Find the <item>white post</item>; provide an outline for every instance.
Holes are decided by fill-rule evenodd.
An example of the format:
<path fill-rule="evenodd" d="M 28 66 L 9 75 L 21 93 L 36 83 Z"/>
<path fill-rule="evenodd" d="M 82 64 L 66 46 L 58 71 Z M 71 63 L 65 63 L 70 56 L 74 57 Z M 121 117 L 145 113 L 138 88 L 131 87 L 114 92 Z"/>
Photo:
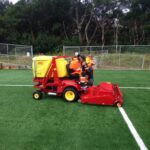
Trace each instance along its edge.
<path fill-rule="evenodd" d="M 33 57 L 33 46 L 31 46 L 31 57 Z"/>
<path fill-rule="evenodd" d="M 121 51 L 121 46 L 120 44 L 119 51 L 119 69 L 121 65 L 120 63 L 120 59 Z"/>
<path fill-rule="evenodd" d="M 65 56 L 65 46 L 63 44 L 63 56 Z"/>

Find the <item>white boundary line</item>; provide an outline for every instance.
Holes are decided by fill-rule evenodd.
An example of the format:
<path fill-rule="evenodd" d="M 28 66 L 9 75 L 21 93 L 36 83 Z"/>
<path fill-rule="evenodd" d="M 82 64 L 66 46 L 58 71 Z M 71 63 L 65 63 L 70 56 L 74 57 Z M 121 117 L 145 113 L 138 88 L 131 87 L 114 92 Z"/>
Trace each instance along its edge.
<path fill-rule="evenodd" d="M 0 87 L 32 87 L 34 85 L 15 85 L 11 84 L 13 85 L 9 84 L 0 84 Z"/>
<path fill-rule="evenodd" d="M 140 149 L 141 150 L 148 150 L 148 149 L 144 143 L 140 136 L 133 125 L 131 121 L 128 117 L 125 111 L 122 107 L 118 107 L 119 110 L 121 114 L 129 129 L 134 138 L 138 145 Z"/>
<path fill-rule="evenodd" d="M 119 87 L 122 89 L 146 89 L 150 90 L 150 87 Z"/>
<path fill-rule="evenodd" d="M 35 85 L 31 85 L 19 84 L 15 84 L 17 85 L 13 84 L 0 84 L 0 87 L 31 87 Z M 146 90 L 150 90 L 150 87 L 119 87 L 122 89 L 137 89 Z"/>
<path fill-rule="evenodd" d="M 137 89 L 146 90 L 150 90 L 150 87 L 135 87 L 133 86 L 134 87 L 130 86 L 127 87 L 123 86 L 118 88 L 125 89 Z M 35 85 L 30 84 L 0 84 L 0 86 L 15 86 L 13 87 L 17 86 L 15 87 L 20 86 L 18 87 L 23 86 L 30 86 L 28 87 L 33 86 Z"/>

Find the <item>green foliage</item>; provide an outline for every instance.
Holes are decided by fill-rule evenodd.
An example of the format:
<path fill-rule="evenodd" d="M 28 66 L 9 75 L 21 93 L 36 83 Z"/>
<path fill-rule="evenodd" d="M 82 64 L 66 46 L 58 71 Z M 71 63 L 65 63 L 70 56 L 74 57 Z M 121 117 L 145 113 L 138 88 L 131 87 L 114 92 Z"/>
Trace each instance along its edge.
<path fill-rule="evenodd" d="M 88 2 L 83 3 L 79 1 L 75 0 L 21 0 L 14 5 L 10 4 L 7 0 L 2 0 L 0 3 L 0 42 L 27 44 L 33 44 L 35 52 L 51 52 L 59 47 L 63 45 L 87 45 L 85 30 L 86 26 L 90 20 L 89 28 L 88 28 L 87 32 L 89 39 L 92 37 L 95 28 L 97 25 L 97 29 L 91 41 L 91 45 L 102 45 L 101 37 L 102 39 L 102 30 L 101 26 L 104 20 L 104 30 L 105 45 L 109 45 L 114 44 L 114 32 L 115 34 L 114 19 L 117 17 L 121 26 L 118 34 L 119 38 L 118 44 L 149 44 L 150 38 L 149 18 L 150 18 L 150 0 L 135 0 L 130 2 L 125 0 L 114 1 L 112 0 L 94 0 L 93 4 L 87 1 Z M 83 22 L 79 30 L 76 25 L 77 17 L 79 26 L 83 19 Z M 123 9 L 127 9 L 130 11 L 127 13 L 123 13 Z M 92 14 L 91 20 L 89 19 Z M 79 33 L 81 34 L 79 39 Z M 82 44 L 81 41 L 81 37 L 82 39 Z"/>
<path fill-rule="evenodd" d="M 74 36 L 70 39 L 67 39 L 63 40 L 63 45 L 72 46 L 72 45 L 76 46 L 80 45 L 80 43 L 78 37 Z"/>
<path fill-rule="evenodd" d="M 40 52 L 44 53 L 48 52 L 53 53 L 53 48 L 56 48 L 61 41 L 60 37 L 58 36 L 53 36 L 55 35 L 51 36 L 49 35 L 44 33 L 40 33 L 37 37 L 34 44 L 34 49 L 35 47 L 36 52 Z"/>

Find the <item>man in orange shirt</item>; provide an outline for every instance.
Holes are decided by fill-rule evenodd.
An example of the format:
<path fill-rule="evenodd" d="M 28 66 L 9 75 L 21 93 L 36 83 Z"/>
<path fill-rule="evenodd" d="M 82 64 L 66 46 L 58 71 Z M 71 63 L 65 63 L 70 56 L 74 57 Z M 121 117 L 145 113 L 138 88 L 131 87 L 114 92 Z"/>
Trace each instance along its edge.
<path fill-rule="evenodd" d="M 81 64 L 79 60 L 79 55 L 80 57 L 79 53 L 76 52 L 74 57 L 72 59 L 67 67 L 68 72 L 71 78 L 79 78 L 81 76 L 82 72 Z"/>

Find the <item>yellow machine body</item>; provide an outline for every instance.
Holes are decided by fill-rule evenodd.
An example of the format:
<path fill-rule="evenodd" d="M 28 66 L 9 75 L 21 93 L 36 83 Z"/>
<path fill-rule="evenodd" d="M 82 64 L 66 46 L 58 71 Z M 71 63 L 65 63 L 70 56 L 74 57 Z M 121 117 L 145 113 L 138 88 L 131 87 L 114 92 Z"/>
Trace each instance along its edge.
<path fill-rule="evenodd" d="M 42 78 L 46 77 L 49 69 L 50 69 L 52 62 L 52 58 L 54 57 L 50 56 L 37 56 L 33 58 L 32 65 L 33 76 L 35 77 Z M 67 60 L 63 58 L 58 58 L 60 59 L 56 59 L 56 65 L 58 73 L 58 77 L 60 77 L 60 78 L 68 76 L 67 69 L 66 70 L 66 65 L 68 64 Z"/>

